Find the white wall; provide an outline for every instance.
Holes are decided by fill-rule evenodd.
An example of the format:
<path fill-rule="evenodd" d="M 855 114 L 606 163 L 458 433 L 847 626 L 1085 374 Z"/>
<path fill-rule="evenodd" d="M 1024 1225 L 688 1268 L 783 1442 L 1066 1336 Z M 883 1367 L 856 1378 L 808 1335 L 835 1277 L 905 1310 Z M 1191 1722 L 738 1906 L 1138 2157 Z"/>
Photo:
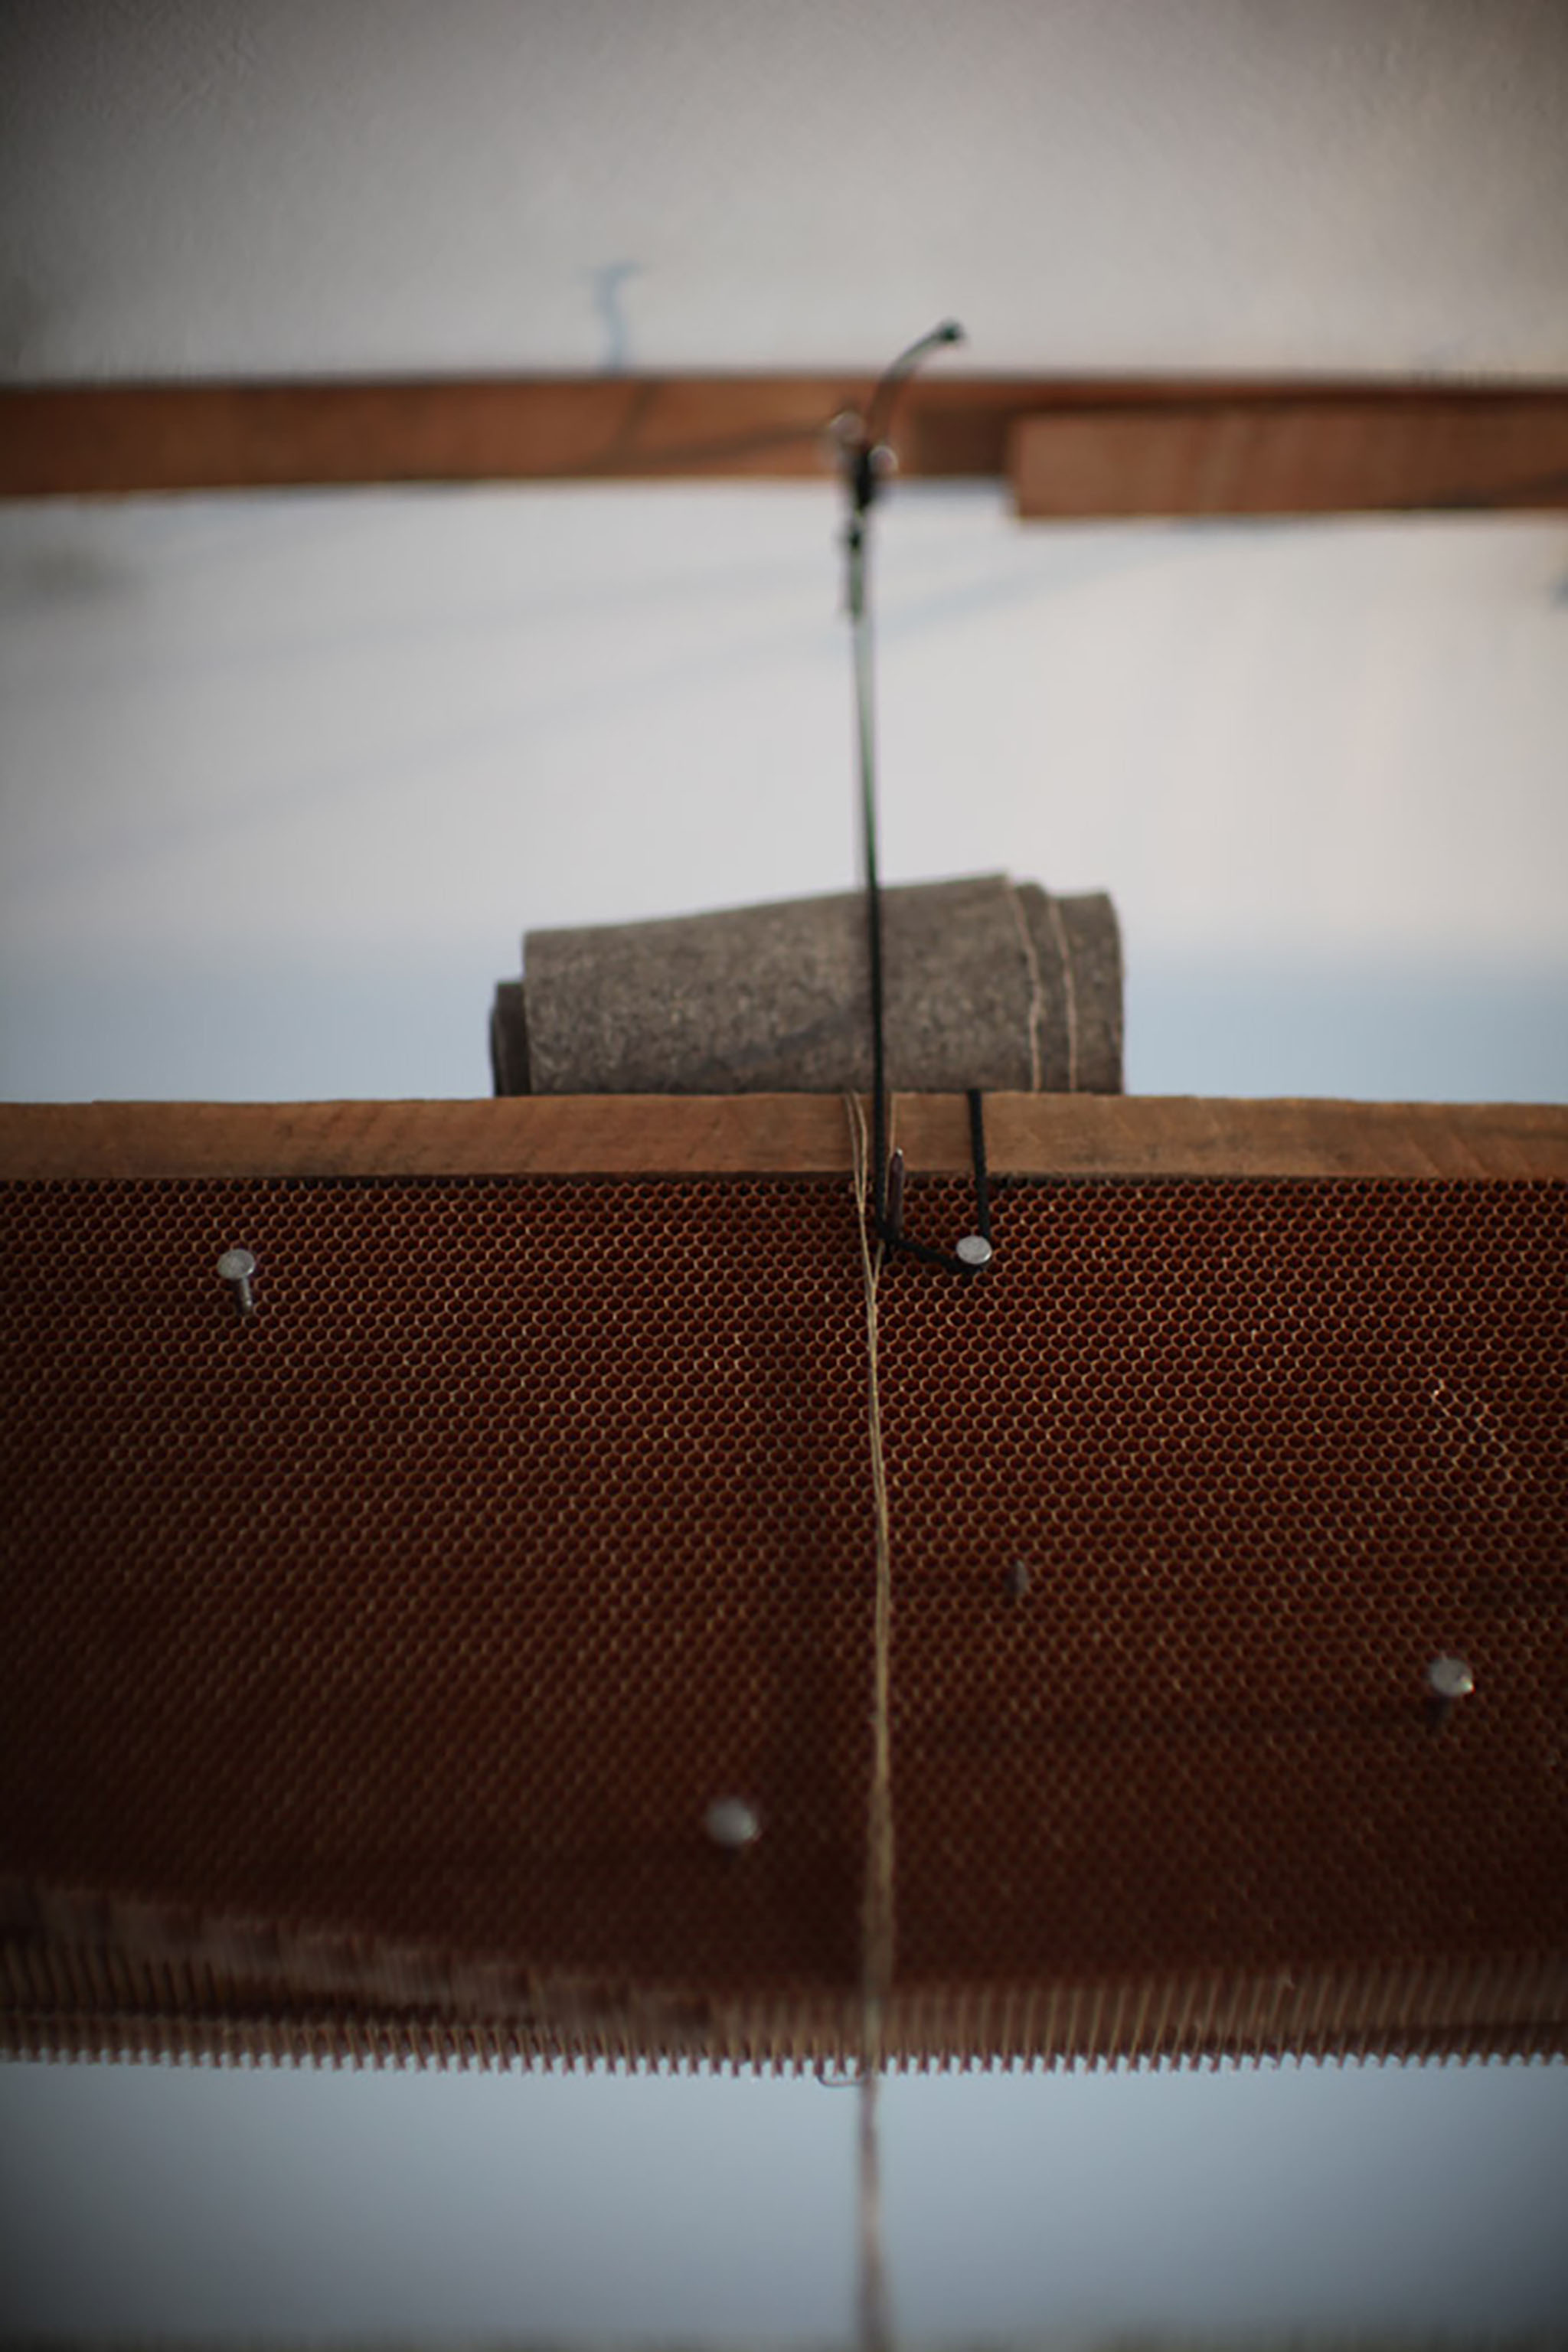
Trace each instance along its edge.
<path fill-rule="evenodd" d="M 1217 0 L 1090 5 L 560 0 L 119 6 L 69 0 L 0 14 L 0 365 L 19 377 L 480 366 L 878 364 L 931 319 L 958 311 L 973 340 L 942 367 L 1354 369 L 1498 374 L 1568 366 L 1568 14 L 1552 0 L 1324 0 L 1297 10 Z M 832 494 L 828 485 L 14 509 L 0 518 L 0 911 L 5 916 L 0 1082 L 11 1094 L 480 1092 L 485 999 L 525 928 L 840 886 L 854 873 Z M 1568 533 L 1560 523 L 1427 522 L 1196 530 L 1016 530 L 992 492 L 924 488 L 894 502 L 883 541 L 887 867 L 904 879 L 991 866 L 1117 892 L 1130 936 L 1131 1082 L 1146 1089 L 1525 1096 L 1568 1084 L 1561 751 L 1568 712 Z"/>
<path fill-rule="evenodd" d="M 522 929 L 847 887 L 856 875 L 848 689 L 832 488 L 773 485 L 154 502 L 0 510 L 0 1087 L 14 1096 L 454 1094 L 487 1092 L 486 1014 L 492 982 L 518 967 Z M 1552 1097 L 1568 1088 L 1568 800 L 1560 784 L 1568 730 L 1568 535 L 1559 524 L 1471 520 L 1194 529 L 1017 527 L 995 490 L 925 488 L 890 500 L 879 541 L 885 870 L 898 879 L 1006 866 L 1059 887 L 1113 887 L 1129 942 L 1131 1084 L 1142 1090 Z"/>
<path fill-rule="evenodd" d="M 81 2067 L 0 2069 L 0 2327 L 174 2340 L 345 2339 L 363 2345 L 630 2342 L 795 2345 L 847 2340 L 853 2303 L 855 2099 L 808 2081 L 654 2077 L 306 2074 Z M 1305 2347 L 1308 2329 L 1462 2349 L 1533 2327 L 1556 2347 L 1568 2298 L 1568 2078 L 1562 2068 L 1368 2069 L 892 2079 L 883 2099 L 888 2243 L 900 2343 L 1030 2341 L 1079 2352 L 1117 2334 Z"/>
<path fill-rule="evenodd" d="M 617 352 L 636 367 L 876 365 L 939 316 L 963 318 L 976 367 L 1547 372 L 1568 365 L 1568 15 L 1550 0 L 25 0 L 0 15 L 0 214 L 10 251 L 5 361 L 19 375 L 598 366 Z M 605 317 L 611 272 L 619 271 L 624 346 Z"/>

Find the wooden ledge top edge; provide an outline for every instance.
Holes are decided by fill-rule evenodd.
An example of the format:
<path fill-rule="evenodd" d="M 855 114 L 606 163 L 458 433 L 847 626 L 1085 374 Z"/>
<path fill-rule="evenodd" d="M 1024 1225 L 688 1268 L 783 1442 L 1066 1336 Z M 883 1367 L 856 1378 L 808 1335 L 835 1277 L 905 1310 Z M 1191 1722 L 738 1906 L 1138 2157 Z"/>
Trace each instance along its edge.
<path fill-rule="evenodd" d="M 0 1105 L 0 1181 L 470 1175 L 847 1175 L 850 1167 L 847 1108 L 838 1097 L 809 1095 L 539 1097 L 501 1099 L 254 1104 L 172 1102 Z M 1568 1179 L 1568 1106 L 1399 1104 L 1331 1101 L 999 1094 L 985 1098 L 988 1158 L 994 1174 L 1078 1177 Z M 970 1164 L 966 1105 L 961 1096 L 900 1095 L 894 1098 L 894 1135 L 913 1173 L 966 1173 Z"/>

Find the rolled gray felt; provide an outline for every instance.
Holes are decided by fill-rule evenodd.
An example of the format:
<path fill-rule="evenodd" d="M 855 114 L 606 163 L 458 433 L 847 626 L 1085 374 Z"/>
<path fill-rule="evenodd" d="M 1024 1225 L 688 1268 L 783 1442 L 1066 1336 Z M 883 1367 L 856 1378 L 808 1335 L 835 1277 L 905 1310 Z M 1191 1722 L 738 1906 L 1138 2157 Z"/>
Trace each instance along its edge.
<path fill-rule="evenodd" d="M 623 926 L 540 930 L 524 938 L 524 979 L 499 985 L 490 1028 L 498 1095 L 866 1091 L 873 1084 L 866 899 L 857 892 Z M 994 875 L 883 891 L 885 1035 L 889 1087 L 908 1091 L 1121 1091 L 1122 990 L 1120 939 L 1112 900 L 1101 894 L 1055 898 L 1037 886 Z"/>

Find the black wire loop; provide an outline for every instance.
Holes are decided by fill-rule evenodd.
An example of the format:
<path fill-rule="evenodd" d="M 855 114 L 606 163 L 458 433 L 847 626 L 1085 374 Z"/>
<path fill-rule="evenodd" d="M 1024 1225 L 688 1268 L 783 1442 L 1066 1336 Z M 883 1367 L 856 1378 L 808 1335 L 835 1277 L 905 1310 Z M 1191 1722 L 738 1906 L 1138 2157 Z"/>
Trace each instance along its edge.
<path fill-rule="evenodd" d="M 853 637 L 858 741 L 866 890 L 873 1070 L 872 1208 L 874 1230 L 886 1251 L 969 1278 L 981 1267 L 961 1256 L 910 1239 L 903 1233 L 903 1154 L 889 1155 L 885 1036 L 884 945 L 877 812 L 872 643 L 868 579 L 868 515 L 879 488 L 878 453 L 885 442 L 900 388 L 930 351 L 962 340 L 962 329 L 949 320 L 913 343 L 894 361 L 877 385 L 859 432 L 844 443 L 844 460 L 851 509 L 845 533 L 847 574 L 847 599 Z M 976 1235 L 989 1246 L 991 1238 L 989 1187 L 981 1092 L 968 1091 L 971 1150 L 976 1194 Z"/>
<path fill-rule="evenodd" d="M 919 1261 L 969 1278 L 983 1268 L 955 1255 L 915 1241 L 904 1234 L 902 1227 L 904 1166 L 902 1151 L 894 1151 L 889 1163 L 888 1194 L 884 1210 L 876 1213 L 875 1230 L 889 1254 L 903 1254 Z M 975 1192 L 975 1234 L 989 1245 L 991 1242 L 990 1186 L 984 1132 L 983 1094 L 978 1088 L 967 1092 L 972 1164 Z"/>

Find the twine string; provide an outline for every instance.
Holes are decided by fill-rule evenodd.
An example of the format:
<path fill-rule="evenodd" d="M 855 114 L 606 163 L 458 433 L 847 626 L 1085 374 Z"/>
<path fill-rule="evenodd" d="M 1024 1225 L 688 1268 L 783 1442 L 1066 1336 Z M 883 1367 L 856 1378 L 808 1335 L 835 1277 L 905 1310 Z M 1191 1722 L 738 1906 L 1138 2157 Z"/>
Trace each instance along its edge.
<path fill-rule="evenodd" d="M 1068 1041 L 1068 1064 L 1066 1076 L 1066 1089 L 1069 1094 L 1078 1092 L 1079 1028 L 1076 980 L 1070 948 L 1059 906 L 1054 894 L 1047 893 L 1047 905 L 1054 940 L 1059 958 Z"/>
<path fill-rule="evenodd" d="M 880 1239 L 873 1246 L 868 1218 L 868 1138 L 859 1097 L 847 1097 L 866 1309 L 868 1386 L 868 1427 L 875 1528 L 875 1588 L 872 1702 L 872 1764 L 868 1794 L 862 1928 L 858 2166 L 859 2332 L 863 2352 L 891 2352 L 892 2336 L 882 2227 L 879 2095 L 885 2057 L 886 2011 L 893 1977 L 895 1936 L 895 1847 L 892 1806 L 890 1729 L 891 1568 L 889 1501 L 879 1401 L 878 1286 L 885 1254 Z"/>
<path fill-rule="evenodd" d="M 1009 879 L 1005 887 L 1018 938 L 1028 988 L 1027 1031 L 1031 1089 L 1037 1093 L 1042 1090 L 1044 1082 L 1040 1037 L 1045 1011 L 1045 999 L 1039 963 L 1017 886 Z"/>

